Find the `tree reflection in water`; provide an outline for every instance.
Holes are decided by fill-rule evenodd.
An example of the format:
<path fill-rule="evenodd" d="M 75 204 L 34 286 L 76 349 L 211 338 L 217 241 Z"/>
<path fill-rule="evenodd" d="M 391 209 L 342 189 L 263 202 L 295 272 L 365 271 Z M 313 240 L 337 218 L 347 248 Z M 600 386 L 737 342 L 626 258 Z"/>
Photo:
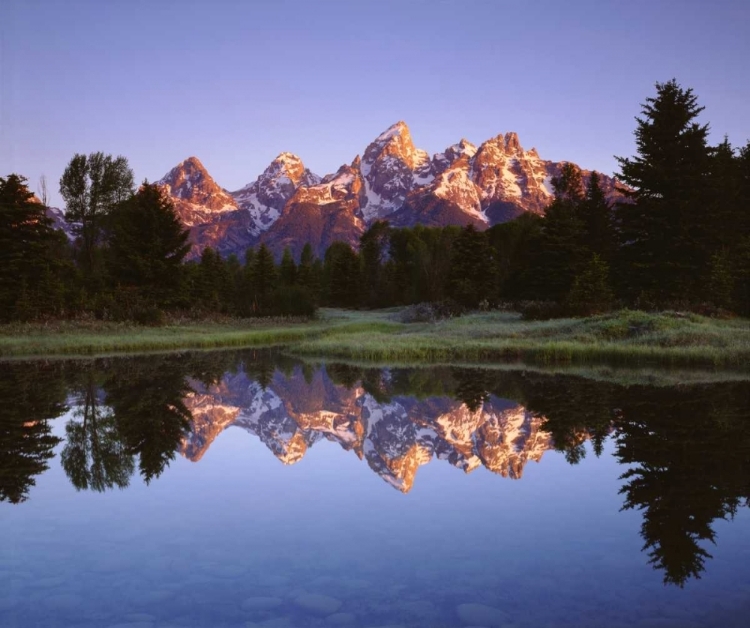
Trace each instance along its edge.
<path fill-rule="evenodd" d="M 547 441 L 573 465 L 585 459 L 588 441 L 595 455 L 600 456 L 609 437 L 617 460 L 628 467 L 621 476 L 624 508 L 643 512 L 641 532 L 650 563 L 664 574 L 664 582 L 682 586 L 689 578 L 699 578 L 711 556 L 706 546 L 716 542 L 713 521 L 732 518 L 741 507 L 750 505 L 750 384 L 745 382 L 667 386 L 628 386 L 576 377 L 534 372 L 453 367 L 379 369 L 347 365 L 310 366 L 267 351 L 252 350 L 46 364 L 30 363 L 0 363 L 0 500 L 18 503 L 27 499 L 36 476 L 46 470 L 58 440 L 51 433 L 50 420 L 64 414 L 68 397 L 75 403 L 72 416 L 67 424 L 60 462 L 76 489 L 101 491 L 127 487 L 136 468 L 146 483 L 163 473 L 190 432 L 192 418 L 186 400 L 195 388 L 241 404 L 251 382 L 257 382 L 264 395 L 277 395 L 285 406 L 310 408 L 317 403 L 346 403 L 349 419 L 366 394 L 370 408 L 395 403 L 405 412 L 398 421 L 418 421 L 423 427 L 435 418 L 427 414 L 465 405 L 468 418 L 520 403 L 529 416 L 542 417 Z M 393 429 L 393 439 L 415 433 L 415 429 Z M 395 450 L 409 450 L 409 443 L 392 443 Z M 477 430 L 471 438 L 482 439 L 490 431 Z M 390 410 L 380 421 L 397 420 Z M 300 433 L 314 428 L 299 426 Z M 231 391 L 234 382 L 243 389 Z M 317 439 L 305 436 L 311 446 Z"/>
<path fill-rule="evenodd" d="M 30 489 L 36 484 L 35 477 L 45 471 L 54 455 L 54 448 L 60 440 L 51 433 L 50 420 L 60 416 L 66 411 L 66 390 L 61 364 L 13 362 L 0 364 L 0 500 L 16 504 L 27 501 Z"/>

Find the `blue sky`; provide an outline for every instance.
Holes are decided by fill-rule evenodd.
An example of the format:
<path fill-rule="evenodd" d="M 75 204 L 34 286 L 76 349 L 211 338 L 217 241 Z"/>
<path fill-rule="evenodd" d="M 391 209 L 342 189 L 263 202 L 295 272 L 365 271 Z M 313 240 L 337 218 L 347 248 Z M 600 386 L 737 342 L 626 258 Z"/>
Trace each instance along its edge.
<path fill-rule="evenodd" d="M 673 79 L 695 90 L 716 143 L 727 133 L 735 146 L 750 140 L 750 36 L 750 2 L 729 0 L 516 1 L 494 0 L 261 0 L 170 1 L 3 0 L 0 21 L 0 175 L 17 172 L 28 177 L 33 190 L 41 173 L 46 175 L 56 203 L 59 176 L 74 153 L 100 151 L 127 156 L 138 180 L 156 180 L 190 154 L 199 157 L 219 184 L 232 191 L 253 180 L 280 151 L 296 152 L 315 173 L 324 174 L 349 161 L 391 123 L 405 119 L 418 146 L 433 154 L 464 137 L 477 144 L 501 132 L 516 131 L 524 148 L 536 147 L 543 159 L 566 159 L 609 174 L 617 169 L 613 155 L 633 155 L 635 118 L 644 99 L 654 93 L 654 82 Z"/>

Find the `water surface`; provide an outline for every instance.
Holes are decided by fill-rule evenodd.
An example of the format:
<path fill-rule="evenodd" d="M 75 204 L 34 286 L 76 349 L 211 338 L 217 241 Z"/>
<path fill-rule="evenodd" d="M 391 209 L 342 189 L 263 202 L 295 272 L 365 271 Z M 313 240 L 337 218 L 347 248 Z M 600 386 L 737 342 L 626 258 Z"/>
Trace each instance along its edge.
<path fill-rule="evenodd" d="M 487 626 L 747 626 L 750 608 L 750 384 L 741 382 L 670 387 L 620 384 L 536 372 L 466 368 L 378 369 L 301 363 L 277 354 L 246 350 L 89 361 L 0 363 L 0 626 L 261 626 L 272 627 Z"/>

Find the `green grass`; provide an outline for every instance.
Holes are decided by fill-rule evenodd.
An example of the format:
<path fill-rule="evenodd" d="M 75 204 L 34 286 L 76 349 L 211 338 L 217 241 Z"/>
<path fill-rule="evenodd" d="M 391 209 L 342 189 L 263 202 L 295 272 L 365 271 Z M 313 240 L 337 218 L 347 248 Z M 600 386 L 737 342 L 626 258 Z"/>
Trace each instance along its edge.
<path fill-rule="evenodd" d="M 257 321 L 229 321 L 227 322 L 175 323 L 153 328 L 120 323 L 56 323 L 50 326 L 34 324 L 0 326 L 0 357 L 68 355 L 98 355 L 102 354 L 230 347 L 285 345 L 301 341 L 313 334 L 320 334 L 326 326 L 318 322 L 288 323 Z"/>
<path fill-rule="evenodd" d="M 434 323 L 405 324 L 398 322 L 398 309 L 363 312 L 323 309 L 317 319 L 308 322 L 258 321 L 178 322 L 154 329 L 116 323 L 57 323 L 51 326 L 35 324 L 0 326 L 0 356 L 88 355 L 114 353 L 228 347 L 284 345 L 290 353 L 315 357 L 385 363 L 473 363 L 482 364 L 515 361 L 538 364 L 603 364 L 641 366 L 704 367 L 745 370 L 750 366 L 750 322 L 744 319 L 718 320 L 691 314 L 624 311 L 582 319 L 560 319 L 549 321 L 523 321 L 518 314 L 503 312 L 475 314 Z"/>
<path fill-rule="evenodd" d="M 497 362 L 513 360 L 542 364 L 592 363 L 728 367 L 745 370 L 750 366 L 750 323 L 746 320 L 717 320 L 690 314 L 668 313 L 653 314 L 633 311 L 621 311 L 616 313 L 580 319 L 560 319 L 548 321 L 523 321 L 518 314 L 498 312 L 472 315 L 431 324 L 401 324 L 390 321 L 385 313 L 350 315 L 348 321 L 360 320 L 358 333 L 338 334 L 334 328 L 328 333 L 303 340 L 292 348 L 294 352 L 311 356 L 385 362 Z"/>

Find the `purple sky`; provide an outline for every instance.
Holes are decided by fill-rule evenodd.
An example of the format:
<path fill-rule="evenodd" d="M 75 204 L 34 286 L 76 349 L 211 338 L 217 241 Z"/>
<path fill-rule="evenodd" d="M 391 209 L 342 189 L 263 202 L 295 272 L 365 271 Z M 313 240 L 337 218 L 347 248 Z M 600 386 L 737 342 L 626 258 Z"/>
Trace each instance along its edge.
<path fill-rule="evenodd" d="M 280 151 L 295 152 L 318 175 L 331 172 L 363 151 L 369 142 L 395 121 L 405 119 L 418 146 L 433 154 L 464 137 L 477 144 L 501 132 L 516 131 L 524 148 L 536 147 L 542 158 L 571 161 L 609 174 L 617 169 L 613 155 L 633 155 L 635 118 L 644 99 L 654 94 L 654 82 L 673 79 L 695 90 L 716 143 L 727 133 L 735 146 L 750 140 L 750 34 L 750 3 L 745 0 L 512 1 L 498 0 L 275 0 L 192 2 L 129 0 L 3 0 L 0 15 L 0 177 L 15 171 L 28 177 L 33 190 L 44 172 L 56 205 L 59 176 L 74 153 L 100 151 L 127 156 L 138 180 L 156 180 L 189 155 L 198 156 L 220 185 L 232 191 L 253 180 Z"/>

